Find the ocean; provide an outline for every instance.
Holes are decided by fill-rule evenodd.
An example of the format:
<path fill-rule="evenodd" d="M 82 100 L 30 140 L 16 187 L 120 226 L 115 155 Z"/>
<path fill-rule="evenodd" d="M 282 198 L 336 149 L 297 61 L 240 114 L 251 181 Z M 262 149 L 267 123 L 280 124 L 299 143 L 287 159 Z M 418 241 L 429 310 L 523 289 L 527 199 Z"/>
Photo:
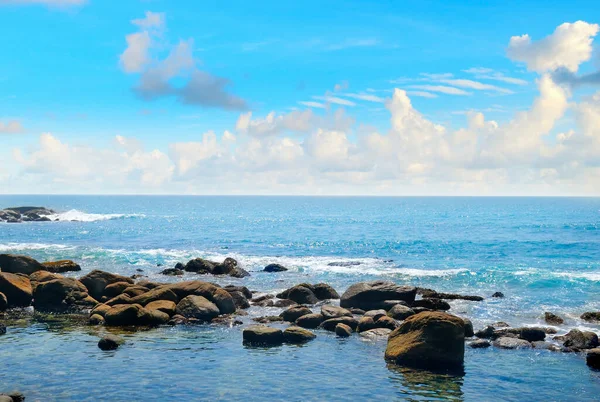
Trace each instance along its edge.
<path fill-rule="evenodd" d="M 56 210 L 61 221 L 0 224 L 0 253 L 26 254 L 40 260 L 72 259 L 82 266 L 81 276 L 95 268 L 127 275 L 140 274 L 162 282 L 201 278 L 223 284 L 243 285 L 255 291 L 272 293 L 302 282 L 327 282 L 341 294 L 352 283 L 380 279 L 448 292 L 484 296 L 484 302 L 452 301 L 450 312 L 471 319 L 476 330 L 500 320 L 515 326 L 544 326 L 543 313 L 548 310 L 566 318 L 566 324 L 555 327 L 560 335 L 575 327 L 600 333 L 600 327 L 578 319 L 583 311 L 600 311 L 600 198 L 439 197 L 76 196 L 0 196 L 0 208 L 26 205 L 43 206 Z M 386 341 L 366 341 L 357 336 L 342 340 L 329 333 L 317 331 L 317 340 L 302 346 L 284 346 L 268 349 L 243 347 L 240 327 L 201 326 L 164 328 L 125 334 L 128 344 L 114 352 L 101 352 L 95 344 L 102 329 L 23 319 L 0 338 L 0 390 L 20 390 L 31 400 L 249 400 L 597 400 L 600 393 L 600 373 L 589 370 L 582 355 L 536 350 L 466 349 L 464 376 L 443 375 L 388 366 L 383 358 Z M 247 278 L 209 278 L 187 273 L 183 279 L 163 276 L 159 271 L 196 257 L 218 260 L 233 256 L 252 275 Z M 291 270 L 275 274 L 260 272 L 268 263 L 280 263 Z M 250 317 L 280 313 L 277 308 L 253 308 Z M 505 293 L 506 298 L 490 298 L 497 291 Z"/>

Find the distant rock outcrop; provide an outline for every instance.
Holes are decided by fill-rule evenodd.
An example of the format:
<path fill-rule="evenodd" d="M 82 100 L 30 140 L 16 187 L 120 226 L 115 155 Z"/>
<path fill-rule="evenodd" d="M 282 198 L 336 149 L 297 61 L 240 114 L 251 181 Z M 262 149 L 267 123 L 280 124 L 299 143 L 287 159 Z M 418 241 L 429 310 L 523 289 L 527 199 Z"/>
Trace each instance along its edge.
<path fill-rule="evenodd" d="M 39 222 L 46 221 L 52 221 L 48 216 L 55 214 L 55 211 L 42 207 L 23 206 L 21 207 L 13 207 L 0 210 L 0 222 L 13 223 L 17 223 L 33 221 Z"/>

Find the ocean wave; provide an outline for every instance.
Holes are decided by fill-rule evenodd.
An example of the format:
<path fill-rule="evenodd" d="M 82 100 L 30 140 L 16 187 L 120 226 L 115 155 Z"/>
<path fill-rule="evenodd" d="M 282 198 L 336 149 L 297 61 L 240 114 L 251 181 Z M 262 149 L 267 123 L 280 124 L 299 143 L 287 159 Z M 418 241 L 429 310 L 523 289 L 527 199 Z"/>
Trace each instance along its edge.
<path fill-rule="evenodd" d="M 18 251 L 27 250 L 31 251 L 42 250 L 71 250 L 76 248 L 68 245 L 58 244 L 34 243 L 8 243 L 6 244 L 0 244 L 0 252 Z"/>
<path fill-rule="evenodd" d="M 145 217 L 145 214 L 103 214 L 87 213 L 74 209 L 73 209 L 66 212 L 58 213 L 46 216 L 52 220 L 66 221 L 89 222 L 102 221 L 116 219 L 122 219 L 138 217 Z"/>

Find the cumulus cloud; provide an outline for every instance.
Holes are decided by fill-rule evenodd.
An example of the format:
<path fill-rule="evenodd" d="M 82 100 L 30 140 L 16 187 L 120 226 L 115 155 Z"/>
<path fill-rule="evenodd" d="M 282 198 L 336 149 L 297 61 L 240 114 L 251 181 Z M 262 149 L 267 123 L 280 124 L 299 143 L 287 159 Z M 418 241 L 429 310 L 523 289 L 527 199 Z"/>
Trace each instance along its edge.
<path fill-rule="evenodd" d="M 20 133 L 24 131 L 24 129 L 22 125 L 19 121 L 15 120 L 10 120 L 12 121 L 8 121 L 5 123 L 1 121 L 0 122 L 0 134 L 11 134 Z"/>

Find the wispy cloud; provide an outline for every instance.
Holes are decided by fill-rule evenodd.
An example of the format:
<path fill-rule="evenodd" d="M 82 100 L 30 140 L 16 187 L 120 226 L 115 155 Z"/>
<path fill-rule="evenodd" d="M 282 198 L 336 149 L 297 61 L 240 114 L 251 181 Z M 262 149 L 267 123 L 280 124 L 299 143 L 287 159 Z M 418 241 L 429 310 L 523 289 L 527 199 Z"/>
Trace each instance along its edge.
<path fill-rule="evenodd" d="M 299 101 L 298 103 L 301 105 L 308 107 L 317 108 L 326 108 L 325 104 L 317 102 L 311 101 Z"/>
<path fill-rule="evenodd" d="M 428 98 L 436 98 L 439 96 L 435 94 L 430 92 L 424 91 L 407 91 L 406 93 L 411 96 L 421 97 Z"/>
<path fill-rule="evenodd" d="M 417 89 L 432 92 L 445 93 L 443 94 L 456 95 L 463 96 L 472 95 L 472 93 L 465 91 L 461 89 L 449 86 L 441 85 L 410 85 L 409 88 Z"/>
<path fill-rule="evenodd" d="M 314 96 L 311 98 L 329 103 L 342 105 L 349 106 L 355 106 L 356 104 L 357 103 L 339 97 L 327 95 L 323 96 Z"/>
<path fill-rule="evenodd" d="M 479 67 L 473 67 L 462 71 L 466 73 L 474 75 L 475 78 L 482 80 L 492 80 L 511 84 L 518 85 L 527 85 L 528 81 L 518 78 L 507 76 L 502 73 L 489 68 Z"/>
<path fill-rule="evenodd" d="M 383 103 L 385 100 L 382 98 L 371 93 L 346 93 L 341 95 L 342 96 L 349 98 L 366 101 L 370 102 Z"/>
<path fill-rule="evenodd" d="M 5 123 L 4 124 L 1 120 L 0 123 L 0 134 L 13 134 L 20 133 L 24 131 L 24 129 L 20 122 L 16 120 L 12 120 Z"/>
<path fill-rule="evenodd" d="M 365 39 L 349 39 L 343 42 L 330 44 L 326 46 L 326 50 L 330 50 L 334 51 L 347 49 L 352 48 L 369 47 L 373 47 L 379 45 L 380 41 L 376 39 L 372 38 Z"/>
<path fill-rule="evenodd" d="M 514 92 L 508 89 L 499 87 L 494 85 L 486 84 L 481 82 L 465 79 L 440 79 L 439 82 L 451 85 L 462 88 L 467 88 L 477 90 L 489 90 L 496 91 L 502 93 L 509 94 L 513 94 Z"/>

